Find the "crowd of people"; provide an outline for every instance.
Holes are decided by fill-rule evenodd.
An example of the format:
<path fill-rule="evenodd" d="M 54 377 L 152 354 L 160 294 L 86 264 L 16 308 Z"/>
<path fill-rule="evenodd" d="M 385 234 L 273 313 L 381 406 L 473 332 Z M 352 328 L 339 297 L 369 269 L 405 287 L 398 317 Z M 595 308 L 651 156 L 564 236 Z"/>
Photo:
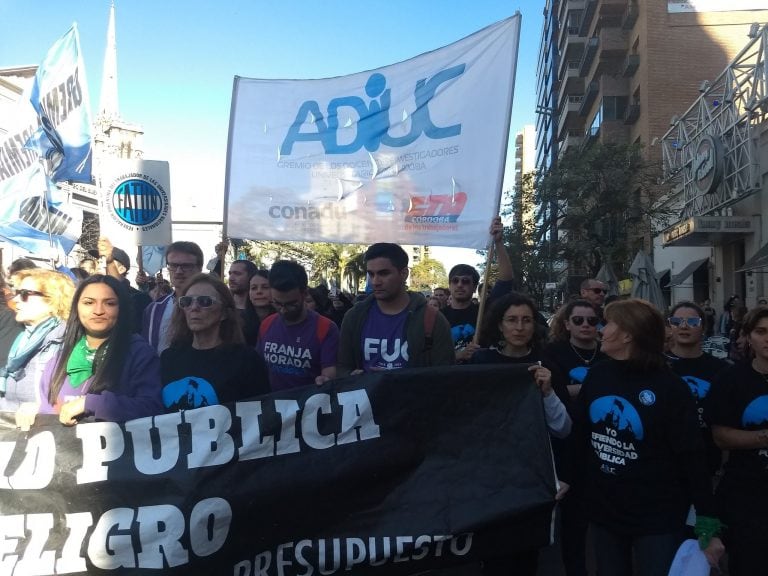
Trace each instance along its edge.
<path fill-rule="evenodd" d="M 607 287 L 597 279 L 587 279 L 548 323 L 528 296 L 515 291 L 514 273 L 503 243 L 501 220 L 495 219 L 491 227 L 499 274 L 481 307 L 475 296 L 481 279 L 474 267 L 462 263 L 450 269 L 447 288 L 436 288 L 430 296 L 408 290 L 409 257 L 399 244 L 375 243 L 365 251 L 368 293 L 355 298 L 325 287 L 309 288 L 306 269 L 299 263 L 281 259 L 264 271 L 248 260 L 232 261 L 224 283 L 222 257 L 212 273 L 204 273 L 203 253 L 195 242 L 173 242 L 164 252 L 169 283 L 141 278 L 143 289 L 132 288 L 127 280 L 131 258 L 104 238 L 98 243 L 105 270 L 82 270 L 73 275 L 38 268 L 31 262 L 14 262 L 0 300 L 0 411 L 14 413 L 17 426 L 29 430 L 38 414 L 57 414 L 64 426 L 90 419 L 119 421 L 228 402 L 373 371 L 457 364 L 527 364 L 532 384 L 540 391 L 556 467 L 562 562 L 567 576 L 586 576 L 589 556 L 593 556 L 599 576 L 666 576 L 679 545 L 688 537 L 696 538 L 710 565 L 718 566 L 725 549 L 731 576 L 768 574 L 762 554 L 768 542 L 768 331 L 768 309 L 764 303 L 738 316 L 731 301 L 721 330 L 738 331 L 740 355 L 726 362 L 702 351 L 704 339 L 715 323 L 709 307 L 683 301 L 664 313 L 643 300 L 622 297 L 606 305 Z M 492 557 L 481 563 L 484 574 L 537 574 L 538 549 Z"/>

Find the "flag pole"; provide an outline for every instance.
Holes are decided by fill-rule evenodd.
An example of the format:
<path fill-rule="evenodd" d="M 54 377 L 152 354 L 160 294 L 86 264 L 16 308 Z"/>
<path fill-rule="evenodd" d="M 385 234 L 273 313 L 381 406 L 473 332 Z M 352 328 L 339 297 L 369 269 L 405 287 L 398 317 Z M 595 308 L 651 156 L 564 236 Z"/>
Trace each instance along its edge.
<path fill-rule="evenodd" d="M 45 160 L 42 156 L 38 156 L 46 185 L 46 189 L 45 193 L 41 198 L 41 203 L 45 216 L 45 224 L 48 236 L 50 249 L 49 259 L 52 270 L 56 269 L 54 254 L 54 245 L 50 219 L 50 213 L 48 203 L 48 198 L 52 196 L 49 180 L 46 169 Z"/>
<path fill-rule="evenodd" d="M 511 87 L 507 104 L 506 115 L 506 133 L 504 145 L 500 152 L 501 156 L 499 165 L 498 188 L 496 196 L 496 215 L 500 214 L 501 200 L 503 192 L 503 181 L 505 172 L 511 122 L 511 116 L 516 77 L 517 59 L 519 48 L 522 15 L 518 9 L 515 13 L 517 20 L 515 55 L 511 77 Z M 490 276 L 490 267 L 493 260 L 495 243 L 494 235 L 491 235 L 488 244 L 484 275 L 481 293 L 479 293 L 480 300 L 473 343 L 478 344 L 483 322 L 485 311 L 487 288 Z"/>

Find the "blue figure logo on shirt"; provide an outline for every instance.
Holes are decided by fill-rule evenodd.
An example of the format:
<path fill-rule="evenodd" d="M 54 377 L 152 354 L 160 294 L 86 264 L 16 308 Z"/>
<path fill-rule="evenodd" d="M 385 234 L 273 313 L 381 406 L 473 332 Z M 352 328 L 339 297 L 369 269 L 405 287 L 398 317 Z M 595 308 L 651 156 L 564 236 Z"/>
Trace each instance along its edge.
<path fill-rule="evenodd" d="M 593 401 L 590 406 L 589 413 L 592 423 L 604 423 L 607 427 L 617 431 L 621 436 L 631 436 L 632 439 L 642 440 L 644 435 L 643 426 L 639 415 L 635 408 L 624 398 L 614 395 L 601 397 Z"/>
<path fill-rule="evenodd" d="M 475 327 L 470 324 L 452 326 L 451 331 L 451 335 L 456 349 L 462 349 L 472 341 L 475 334 Z"/>
<path fill-rule="evenodd" d="M 170 411 L 177 410 L 185 410 L 219 404 L 218 398 L 213 387 L 205 378 L 186 377 L 163 386 L 162 394 L 164 406 Z"/>
<path fill-rule="evenodd" d="M 578 384 L 583 384 L 589 370 L 587 366 L 579 366 L 574 368 L 569 371 L 569 376 L 572 382 Z"/>
<path fill-rule="evenodd" d="M 744 427 L 751 426 L 756 426 L 765 427 L 768 423 L 768 395 L 764 395 L 756 398 L 745 408 L 742 418 L 742 424 Z"/>
<path fill-rule="evenodd" d="M 706 397 L 711 387 L 711 382 L 692 376 L 682 376 L 683 380 L 687 383 L 694 397 L 697 401 L 706 398 Z"/>

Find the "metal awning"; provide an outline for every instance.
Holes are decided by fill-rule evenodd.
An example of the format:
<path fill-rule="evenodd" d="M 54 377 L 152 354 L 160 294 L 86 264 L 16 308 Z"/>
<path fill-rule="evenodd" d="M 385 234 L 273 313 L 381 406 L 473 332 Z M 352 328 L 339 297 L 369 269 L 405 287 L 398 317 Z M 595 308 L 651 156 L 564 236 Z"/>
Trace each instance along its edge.
<path fill-rule="evenodd" d="M 669 275 L 671 271 L 668 267 L 665 269 L 661 270 L 656 273 L 656 277 L 657 281 L 661 282 L 665 275 Z"/>
<path fill-rule="evenodd" d="M 746 263 L 735 272 L 745 272 L 761 268 L 768 268 L 768 244 L 761 247 L 754 255 L 750 257 Z"/>
<path fill-rule="evenodd" d="M 696 271 L 703 265 L 709 261 L 709 257 L 700 259 L 691 262 L 679 273 L 672 276 L 667 286 L 668 287 L 678 286 L 682 284 Z"/>

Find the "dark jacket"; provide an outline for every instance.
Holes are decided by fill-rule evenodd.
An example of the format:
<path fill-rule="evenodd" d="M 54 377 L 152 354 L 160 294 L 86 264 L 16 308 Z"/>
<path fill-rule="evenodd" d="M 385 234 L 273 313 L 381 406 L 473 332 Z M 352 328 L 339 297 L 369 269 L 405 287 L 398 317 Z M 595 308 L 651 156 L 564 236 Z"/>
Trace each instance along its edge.
<path fill-rule="evenodd" d="M 410 300 L 406 322 L 406 338 L 408 343 L 409 357 L 408 367 L 421 367 L 441 365 L 452 365 L 455 361 L 455 354 L 448 322 L 442 314 L 436 314 L 431 340 L 431 347 L 427 343 L 425 337 L 425 323 L 426 299 L 421 293 L 408 292 Z M 354 370 L 363 368 L 361 341 L 362 331 L 375 296 L 371 295 L 347 312 L 341 327 L 337 366 L 338 377 L 347 376 Z"/>

